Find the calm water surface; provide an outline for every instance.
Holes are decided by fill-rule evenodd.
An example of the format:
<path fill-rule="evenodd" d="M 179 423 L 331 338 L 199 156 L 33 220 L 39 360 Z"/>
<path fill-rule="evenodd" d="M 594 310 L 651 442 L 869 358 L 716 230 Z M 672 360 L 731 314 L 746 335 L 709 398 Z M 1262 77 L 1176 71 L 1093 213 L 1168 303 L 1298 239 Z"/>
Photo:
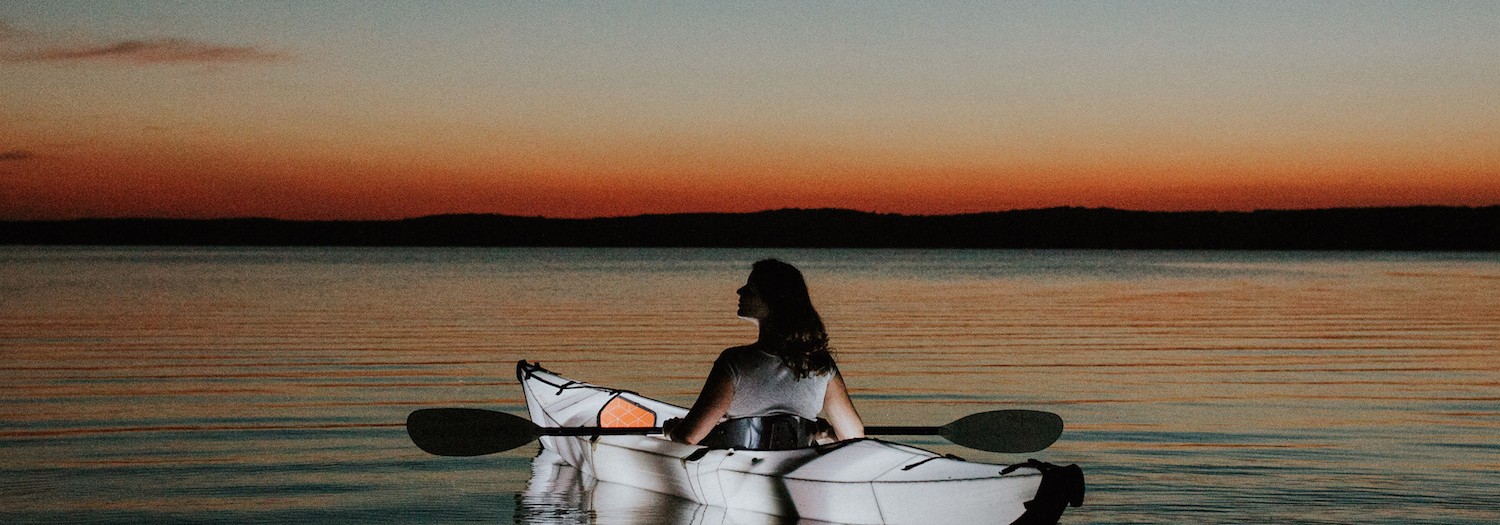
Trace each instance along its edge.
<path fill-rule="evenodd" d="M 534 447 L 478 458 L 428 457 L 409 444 L 401 425 L 408 411 L 421 407 L 474 406 L 525 414 L 512 364 L 528 358 L 566 375 L 688 404 L 720 349 L 753 339 L 753 327 L 733 317 L 736 290 L 754 259 L 777 255 L 805 269 L 859 408 L 870 424 L 941 424 L 972 412 L 1004 407 L 1056 411 L 1069 423 L 1061 442 L 1031 458 L 1083 465 L 1090 483 L 1087 504 L 1066 514 L 1063 523 L 1500 523 L 1500 254 L 752 250 L 7 248 L 0 257 L 0 522 L 658 523 L 732 522 L 713 510 L 615 485 L 584 492 L 564 482 L 532 484 Z M 1010 464 L 1027 458 L 964 450 L 929 438 L 908 442 L 982 461 Z"/>

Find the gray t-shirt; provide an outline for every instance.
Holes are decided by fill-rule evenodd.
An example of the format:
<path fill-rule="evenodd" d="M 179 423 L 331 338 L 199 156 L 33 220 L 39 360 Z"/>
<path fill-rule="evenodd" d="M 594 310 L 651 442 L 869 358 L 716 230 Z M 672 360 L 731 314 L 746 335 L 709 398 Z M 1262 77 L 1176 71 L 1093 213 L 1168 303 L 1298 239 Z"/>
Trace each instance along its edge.
<path fill-rule="evenodd" d="M 784 365 L 780 357 L 746 346 L 725 350 L 716 361 L 714 366 L 726 372 L 733 382 L 734 396 L 726 416 L 732 418 L 781 414 L 791 414 L 814 420 L 822 409 L 827 386 L 836 370 L 799 379 L 791 369 Z"/>

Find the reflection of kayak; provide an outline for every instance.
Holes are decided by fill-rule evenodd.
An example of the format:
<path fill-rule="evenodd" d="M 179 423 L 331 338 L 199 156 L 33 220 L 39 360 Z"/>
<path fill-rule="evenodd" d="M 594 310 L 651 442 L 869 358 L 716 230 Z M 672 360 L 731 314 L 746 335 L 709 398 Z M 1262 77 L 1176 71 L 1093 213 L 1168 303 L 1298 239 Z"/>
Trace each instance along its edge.
<path fill-rule="evenodd" d="M 556 452 L 544 448 L 532 462 L 532 477 L 525 491 L 518 496 L 515 517 L 515 523 L 529 525 L 575 525 L 581 523 L 624 525 L 831 525 L 826 522 L 804 519 L 793 519 L 750 511 L 703 505 L 682 498 L 615 483 L 597 481 L 584 476 L 581 471 L 564 461 Z"/>
<path fill-rule="evenodd" d="M 622 435 L 591 437 L 541 436 L 542 445 L 581 472 L 582 476 L 683 498 L 704 505 L 849 524 L 954 523 L 1053 523 L 1068 503 L 1082 503 L 1082 472 L 1075 466 L 1059 468 L 1042 462 L 1016 467 L 970 462 L 905 445 L 867 438 L 787 451 L 745 451 L 713 449 L 676 443 L 657 436 Z M 635 394 L 573 381 L 521 360 L 516 369 L 522 383 L 531 419 L 542 427 L 651 427 L 686 413 L 686 409 Z"/>
<path fill-rule="evenodd" d="M 532 476 L 525 491 L 518 497 L 515 515 L 516 523 L 531 525 L 574 525 L 582 523 L 610 523 L 620 525 L 702 525 L 709 522 L 697 521 L 699 505 L 683 499 L 618 484 L 597 482 L 584 476 L 578 469 L 568 464 L 554 451 L 545 449 L 532 461 Z"/>

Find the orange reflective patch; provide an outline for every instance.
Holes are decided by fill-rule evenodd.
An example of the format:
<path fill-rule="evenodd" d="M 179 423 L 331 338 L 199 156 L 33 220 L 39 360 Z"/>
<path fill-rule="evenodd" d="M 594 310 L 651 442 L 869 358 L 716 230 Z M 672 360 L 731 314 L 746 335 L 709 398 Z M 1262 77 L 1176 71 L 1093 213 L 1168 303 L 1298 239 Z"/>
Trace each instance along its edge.
<path fill-rule="evenodd" d="M 656 426 L 656 413 L 638 404 L 617 395 L 605 405 L 599 414 L 599 426 L 605 428 L 647 428 Z"/>

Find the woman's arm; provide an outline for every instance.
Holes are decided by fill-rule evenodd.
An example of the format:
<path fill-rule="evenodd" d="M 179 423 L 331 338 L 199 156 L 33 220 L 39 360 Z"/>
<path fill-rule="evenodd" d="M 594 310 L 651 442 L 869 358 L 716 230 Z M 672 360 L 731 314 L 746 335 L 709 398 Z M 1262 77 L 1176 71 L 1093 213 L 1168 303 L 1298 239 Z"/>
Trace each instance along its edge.
<path fill-rule="evenodd" d="M 699 396 L 687 415 L 674 427 L 668 430 L 668 437 L 673 441 L 688 444 L 696 444 L 706 437 L 728 411 L 734 395 L 734 386 L 727 370 L 716 363 L 711 371 Z"/>
<path fill-rule="evenodd" d="M 836 371 L 834 376 L 829 382 L 825 396 L 823 409 L 829 423 L 832 427 L 838 440 L 844 440 L 865 437 L 863 423 L 848 395 L 847 388 L 841 375 Z"/>

